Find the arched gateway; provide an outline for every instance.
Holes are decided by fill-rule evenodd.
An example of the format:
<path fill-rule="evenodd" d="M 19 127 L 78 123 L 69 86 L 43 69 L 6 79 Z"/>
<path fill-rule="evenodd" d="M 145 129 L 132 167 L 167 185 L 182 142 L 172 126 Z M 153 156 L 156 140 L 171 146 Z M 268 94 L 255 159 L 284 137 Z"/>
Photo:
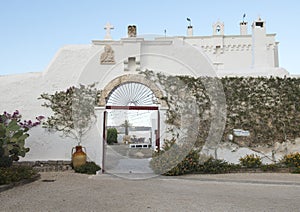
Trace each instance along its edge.
<path fill-rule="evenodd" d="M 167 106 L 165 101 L 163 99 L 162 101 L 163 94 L 156 84 L 151 81 L 147 79 L 142 75 L 134 74 L 126 74 L 128 75 L 123 75 L 116 78 L 106 85 L 104 89 L 102 90 L 100 99 L 97 105 L 101 107 L 106 106 L 107 100 L 114 90 L 118 88 L 121 85 L 128 83 L 138 83 L 143 85 L 149 88 L 153 93 L 158 102 L 157 103 L 163 107 Z"/>
<path fill-rule="evenodd" d="M 144 78 L 144 76 L 135 74 L 129 74 L 118 77 L 114 79 L 102 90 L 98 105 L 104 109 L 103 116 L 103 127 L 102 150 L 102 172 L 105 172 L 106 169 L 105 162 L 107 130 L 108 112 L 124 110 L 122 111 L 156 111 L 156 123 L 151 128 L 150 135 L 154 134 L 150 144 L 155 149 L 159 150 L 161 145 L 160 139 L 161 133 L 160 134 L 161 128 L 160 111 L 161 107 L 165 108 L 166 102 L 162 100 L 163 94 L 161 90 L 152 82 Z M 118 116 L 117 119 L 121 119 Z"/>

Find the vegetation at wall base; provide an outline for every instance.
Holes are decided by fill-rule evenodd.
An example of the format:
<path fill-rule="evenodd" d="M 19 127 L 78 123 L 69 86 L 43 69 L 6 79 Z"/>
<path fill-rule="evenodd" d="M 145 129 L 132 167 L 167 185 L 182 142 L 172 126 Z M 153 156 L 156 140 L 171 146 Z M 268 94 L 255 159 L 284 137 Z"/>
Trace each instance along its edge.
<path fill-rule="evenodd" d="M 29 179 L 35 176 L 36 176 L 37 172 L 32 167 L 28 166 L 16 166 L 14 165 L 10 167 L 0 167 L 0 185 L 4 185 L 21 181 L 22 180 Z"/>
<path fill-rule="evenodd" d="M 288 167 L 296 168 L 300 168 L 300 153 L 298 152 L 294 153 L 288 154 L 283 157 L 280 162 L 282 163 Z"/>
<path fill-rule="evenodd" d="M 275 163 L 273 164 L 262 164 L 260 167 L 260 169 L 264 172 L 276 172 L 281 168 L 285 168 L 283 167 L 279 164 Z"/>
<path fill-rule="evenodd" d="M 40 124 L 42 119 L 45 117 L 41 116 L 36 117 L 36 122 L 29 120 L 21 120 L 22 116 L 17 109 L 13 114 L 5 112 L 2 114 L 0 114 L 0 167 L 5 167 L 7 168 L 12 166 L 13 161 L 18 161 L 20 157 L 25 157 L 26 154 L 30 149 L 25 146 L 25 141 L 29 136 L 28 131 L 32 128 Z"/>
<path fill-rule="evenodd" d="M 291 173 L 296 174 L 300 174 L 300 167 L 298 167 L 294 169 L 291 171 Z"/>
<path fill-rule="evenodd" d="M 199 163 L 199 151 L 192 149 L 190 150 L 188 146 L 182 145 L 178 145 L 175 139 L 171 139 L 173 140 L 165 141 L 164 145 L 161 151 L 153 153 L 153 157 L 150 163 L 150 165 L 154 172 L 158 174 L 162 174 L 168 176 L 174 176 L 186 174 L 194 172 L 196 170 Z"/>
<path fill-rule="evenodd" d="M 256 154 L 252 154 L 248 155 L 248 153 L 246 156 L 242 157 L 239 159 L 240 163 L 243 167 L 250 168 L 259 168 L 262 164 L 262 162 L 260 156 L 254 155 Z"/>
<path fill-rule="evenodd" d="M 260 156 L 253 154 L 247 155 L 239 159 L 240 164 L 233 164 L 221 159 L 215 159 L 211 157 L 207 159 L 203 162 L 199 164 L 200 158 L 199 151 L 193 149 L 188 152 L 182 161 L 178 162 L 178 160 L 182 151 L 182 148 L 185 148 L 184 145 L 178 145 L 175 139 L 169 140 L 171 141 L 166 141 L 161 151 L 154 153 L 150 165 L 155 173 L 160 174 L 167 176 L 174 176 L 188 174 L 222 174 L 231 173 L 264 172 L 282 172 L 300 173 L 300 166 L 298 165 L 300 161 L 300 154 L 298 153 L 291 154 L 284 156 L 283 160 L 279 163 L 267 164 L 263 164 Z M 172 148 L 172 151 L 168 151 Z"/>
<path fill-rule="evenodd" d="M 87 163 L 79 167 L 74 168 L 75 172 L 78 173 L 88 174 L 93 175 L 91 174 L 96 174 L 97 171 L 101 170 L 100 166 L 99 166 L 93 162 L 85 162 Z"/>
<path fill-rule="evenodd" d="M 228 161 L 217 159 L 210 158 L 202 164 L 198 164 L 198 169 L 195 171 L 200 174 L 223 174 L 227 173 L 236 172 L 241 169 L 241 166 L 238 164 L 233 164 L 226 162 Z"/>

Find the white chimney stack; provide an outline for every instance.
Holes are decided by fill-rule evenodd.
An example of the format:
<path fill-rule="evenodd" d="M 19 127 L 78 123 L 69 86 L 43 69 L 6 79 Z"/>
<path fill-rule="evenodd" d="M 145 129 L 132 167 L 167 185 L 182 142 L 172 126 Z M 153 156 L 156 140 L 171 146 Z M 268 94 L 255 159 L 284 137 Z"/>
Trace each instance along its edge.
<path fill-rule="evenodd" d="M 240 35 L 247 35 L 248 33 L 248 24 L 247 26 L 248 22 L 243 22 L 245 21 L 241 22 L 240 23 Z"/>
<path fill-rule="evenodd" d="M 187 36 L 193 36 L 193 27 L 192 26 L 188 26 L 187 29 Z"/>

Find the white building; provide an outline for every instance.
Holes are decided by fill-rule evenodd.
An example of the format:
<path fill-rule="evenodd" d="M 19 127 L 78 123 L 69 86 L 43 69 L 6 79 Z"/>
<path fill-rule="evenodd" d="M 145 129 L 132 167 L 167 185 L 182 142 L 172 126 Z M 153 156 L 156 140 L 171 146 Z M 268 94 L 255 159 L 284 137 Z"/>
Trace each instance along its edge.
<path fill-rule="evenodd" d="M 275 34 L 266 34 L 266 22 L 260 18 L 252 23 L 252 34 L 247 33 L 248 22 L 240 22 L 240 35 L 225 35 L 224 24 L 219 22 L 213 25 L 213 34 L 209 36 L 194 36 L 192 25 L 187 28 L 187 36 L 161 37 L 149 40 L 138 36 L 136 26 L 128 26 L 128 37 L 113 41 L 110 31 L 114 28 L 109 24 L 105 25 L 106 33 L 104 40 L 93 40 L 91 44 L 83 45 L 69 45 L 61 48 L 43 73 L 29 73 L 20 75 L 0 76 L 0 88 L 1 98 L 0 111 L 14 112 L 17 108 L 25 119 L 32 119 L 39 115 L 49 116 L 52 112 L 41 106 L 42 102 L 37 99 L 41 93 L 53 93 L 57 91 L 64 90 L 72 85 L 97 83 L 98 88 L 104 91 L 102 98 L 96 110 L 98 118 L 97 124 L 83 144 L 87 149 L 89 158 L 101 165 L 102 158 L 102 140 L 103 112 L 110 94 L 123 83 L 140 83 L 151 89 L 156 98 L 163 94 L 150 82 L 141 78 L 137 71 L 149 69 L 158 72 L 177 75 L 208 76 L 282 76 L 290 74 L 279 66 L 278 49 L 278 43 L 275 39 Z M 70 150 L 77 142 L 61 138 L 58 133 L 50 133 L 40 127 L 32 130 L 27 143 L 31 150 L 26 156 L 24 160 L 70 160 Z M 163 102 L 159 102 L 160 123 L 154 125 L 160 125 L 160 131 L 164 132 L 164 113 L 166 106 Z M 134 103 L 129 100 L 128 105 Z"/>
<path fill-rule="evenodd" d="M 276 41 L 276 34 L 266 34 L 266 22 L 259 17 L 258 20 L 254 21 L 251 26 L 251 34 L 248 33 L 248 22 L 240 22 L 240 35 L 225 35 L 225 30 L 224 23 L 219 21 L 212 25 L 212 36 L 193 36 L 192 27 L 188 28 L 187 35 L 186 37 L 178 37 L 190 44 L 201 49 L 209 58 L 215 69 L 218 76 L 268 76 L 272 75 L 279 76 L 289 75 L 287 71 L 279 67 L 278 48 L 279 42 Z"/>

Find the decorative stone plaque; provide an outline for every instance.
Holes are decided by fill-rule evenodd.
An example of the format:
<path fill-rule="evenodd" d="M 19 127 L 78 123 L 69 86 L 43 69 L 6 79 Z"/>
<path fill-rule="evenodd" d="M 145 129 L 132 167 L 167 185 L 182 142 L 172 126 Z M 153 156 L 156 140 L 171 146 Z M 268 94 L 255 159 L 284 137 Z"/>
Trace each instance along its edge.
<path fill-rule="evenodd" d="M 111 46 L 109 45 L 105 45 L 104 50 L 105 51 L 101 54 L 100 61 L 101 64 L 115 64 L 114 53 L 114 52 Z"/>

